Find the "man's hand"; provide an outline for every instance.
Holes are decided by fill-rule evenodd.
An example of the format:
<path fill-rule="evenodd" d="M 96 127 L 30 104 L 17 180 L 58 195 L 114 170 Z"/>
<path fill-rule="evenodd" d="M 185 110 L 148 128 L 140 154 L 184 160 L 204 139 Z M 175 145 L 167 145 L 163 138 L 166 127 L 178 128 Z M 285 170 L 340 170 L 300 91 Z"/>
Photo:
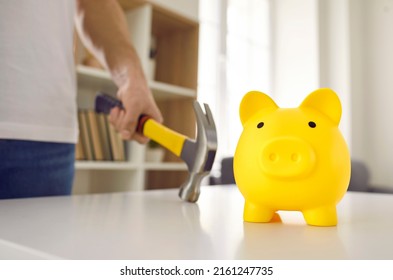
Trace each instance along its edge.
<path fill-rule="evenodd" d="M 124 110 L 122 110 L 117 107 L 113 108 L 110 115 L 110 122 L 121 134 L 123 139 L 128 140 L 135 140 L 142 144 L 148 143 L 148 138 L 136 132 L 136 128 L 139 117 L 142 114 L 146 114 L 160 122 L 163 120 L 161 114 L 154 101 L 150 91 L 143 79 L 135 79 L 135 83 L 126 84 L 118 90 L 118 97 L 123 103 Z"/>

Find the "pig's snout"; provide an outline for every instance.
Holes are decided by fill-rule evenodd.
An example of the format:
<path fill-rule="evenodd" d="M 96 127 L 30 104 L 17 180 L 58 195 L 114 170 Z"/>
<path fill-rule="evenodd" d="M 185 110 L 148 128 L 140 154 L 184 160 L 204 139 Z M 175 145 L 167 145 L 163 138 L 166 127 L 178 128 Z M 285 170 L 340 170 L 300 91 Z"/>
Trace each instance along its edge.
<path fill-rule="evenodd" d="M 263 148 L 260 162 L 262 170 L 266 175 L 282 178 L 286 178 L 301 177 L 307 175 L 313 168 L 315 166 L 316 158 L 315 152 L 311 146 L 303 140 L 299 138 L 289 137 L 282 137 L 273 139 L 267 143 Z"/>

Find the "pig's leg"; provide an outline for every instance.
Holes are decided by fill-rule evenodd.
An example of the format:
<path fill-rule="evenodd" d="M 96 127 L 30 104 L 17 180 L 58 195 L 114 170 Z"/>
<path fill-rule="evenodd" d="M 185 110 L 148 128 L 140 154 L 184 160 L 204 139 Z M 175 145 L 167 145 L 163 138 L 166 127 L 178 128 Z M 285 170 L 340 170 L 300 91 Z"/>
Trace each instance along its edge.
<path fill-rule="evenodd" d="M 244 210 L 244 221 L 249 222 L 270 222 L 272 219 L 275 213 L 275 211 L 273 210 L 260 205 L 256 204 L 246 201 L 245 203 Z"/>
<path fill-rule="evenodd" d="M 302 212 L 307 224 L 317 226 L 333 226 L 337 225 L 337 216 L 336 209 L 335 205 L 329 205 L 331 206 L 326 206 L 318 208 L 305 210 L 303 211 Z"/>

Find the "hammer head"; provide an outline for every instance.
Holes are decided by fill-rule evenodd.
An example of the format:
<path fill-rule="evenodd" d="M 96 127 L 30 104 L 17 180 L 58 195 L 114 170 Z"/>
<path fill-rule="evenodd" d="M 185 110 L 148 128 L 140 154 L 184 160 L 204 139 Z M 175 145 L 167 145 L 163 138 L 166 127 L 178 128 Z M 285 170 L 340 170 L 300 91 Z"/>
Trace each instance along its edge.
<path fill-rule="evenodd" d="M 204 103 L 205 113 L 203 111 L 199 103 L 195 101 L 193 105 L 197 123 L 197 136 L 195 140 L 186 139 L 180 157 L 186 162 L 189 172 L 189 177 L 181 186 L 179 194 L 180 198 L 189 202 L 197 202 L 200 192 L 200 184 L 202 179 L 209 174 L 212 168 L 217 150 L 217 135 L 215 123 L 210 109 L 208 105 Z"/>

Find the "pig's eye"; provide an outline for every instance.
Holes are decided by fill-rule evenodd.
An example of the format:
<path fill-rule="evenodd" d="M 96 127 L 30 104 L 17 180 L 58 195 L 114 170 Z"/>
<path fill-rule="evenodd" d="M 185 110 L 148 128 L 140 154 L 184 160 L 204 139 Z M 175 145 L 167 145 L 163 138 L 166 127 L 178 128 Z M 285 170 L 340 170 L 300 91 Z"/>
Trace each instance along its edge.
<path fill-rule="evenodd" d="M 259 124 L 258 122 L 257 128 L 262 128 L 264 126 L 264 122 L 260 122 Z"/>
<path fill-rule="evenodd" d="M 316 127 L 316 123 L 312 121 L 311 121 L 308 123 L 309 127 L 314 128 Z"/>

